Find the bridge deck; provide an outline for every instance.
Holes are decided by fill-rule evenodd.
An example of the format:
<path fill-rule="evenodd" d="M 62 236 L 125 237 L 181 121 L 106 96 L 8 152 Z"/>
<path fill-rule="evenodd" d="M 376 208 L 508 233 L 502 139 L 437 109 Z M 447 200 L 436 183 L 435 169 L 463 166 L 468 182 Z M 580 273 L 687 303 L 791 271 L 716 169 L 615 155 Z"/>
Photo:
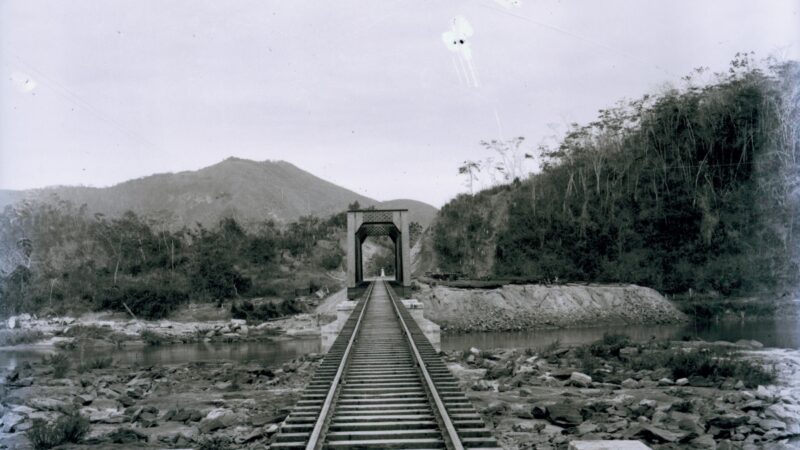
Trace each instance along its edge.
<path fill-rule="evenodd" d="M 383 281 L 373 283 L 359 302 L 301 398 L 273 441 L 271 448 L 397 448 L 410 449 L 433 448 L 499 448 L 497 443 L 470 402 L 460 390 L 455 379 L 402 305 Z"/>

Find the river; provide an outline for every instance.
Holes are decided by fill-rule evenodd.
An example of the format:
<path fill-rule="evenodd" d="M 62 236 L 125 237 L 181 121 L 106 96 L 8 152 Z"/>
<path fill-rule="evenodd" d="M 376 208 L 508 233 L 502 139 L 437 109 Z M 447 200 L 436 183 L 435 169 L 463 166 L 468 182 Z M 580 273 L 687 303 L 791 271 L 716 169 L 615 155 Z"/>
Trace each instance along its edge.
<path fill-rule="evenodd" d="M 740 339 L 754 339 L 769 347 L 800 348 L 800 317 L 777 318 L 670 325 L 579 328 L 506 332 L 487 332 L 460 334 L 443 334 L 442 339 L 442 350 L 464 350 L 474 346 L 481 349 L 502 348 L 526 348 L 541 349 L 555 342 L 564 345 L 578 345 L 594 342 L 607 333 L 622 333 L 637 341 L 656 339 L 670 339 L 677 340 L 687 337 L 698 337 L 707 341 L 724 340 L 734 342 Z M 107 347 L 71 351 L 70 354 L 76 362 L 89 357 L 112 356 L 118 363 L 142 366 L 199 361 L 263 362 L 269 364 L 279 364 L 301 355 L 320 351 L 320 340 L 311 338 L 264 343 L 200 343 L 157 346 L 130 346 L 119 349 Z M 53 349 L 32 347 L 0 350 L 0 369 L 10 370 L 25 361 L 38 360 Z"/>

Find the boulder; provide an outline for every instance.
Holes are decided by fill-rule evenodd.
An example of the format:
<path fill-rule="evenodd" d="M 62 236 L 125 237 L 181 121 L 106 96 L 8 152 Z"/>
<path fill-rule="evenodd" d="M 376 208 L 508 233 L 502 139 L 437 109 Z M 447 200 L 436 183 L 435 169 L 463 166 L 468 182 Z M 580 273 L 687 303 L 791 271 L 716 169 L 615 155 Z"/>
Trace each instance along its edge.
<path fill-rule="evenodd" d="M 573 403 L 566 403 L 566 402 L 548 406 L 547 409 L 548 412 L 547 419 L 548 420 L 555 425 L 567 428 L 575 427 L 579 425 L 583 422 L 583 418 L 580 406 Z"/>
<path fill-rule="evenodd" d="M 625 389 L 635 389 L 639 388 L 639 382 L 633 379 L 629 378 L 624 380 L 621 383 L 621 387 Z"/>
<path fill-rule="evenodd" d="M 0 429 L 4 433 L 11 433 L 16 431 L 17 426 L 23 422 L 26 418 L 23 415 L 12 412 L 6 412 L 0 420 L 2 426 Z"/>
<path fill-rule="evenodd" d="M 650 425 L 643 425 L 634 435 L 634 437 L 638 437 L 652 443 L 673 443 L 681 441 L 686 435 L 686 433 L 674 432 L 665 429 Z"/>
<path fill-rule="evenodd" d="M 732 414 L 725 414 L 716 416 L 709 419 L 707 423 L 711 426 L 723 429 L 730 429 L 735 428 L 741 425 L 748 423 L 749 419 L 749 415 L 739 414 Z"/>
<path fill-rule="evenodd" d="M 532 419 L 534 418 L 532 414 L 531 409 L 528 405 L 524 404 L 511 404 L 511 414 L 516 417 L 524 419 Z"/>
<path fill-rule="evenodd" d="M 592 382 L 592 378 L 588 375 L 584 374 L 580 372 L 572 372 L 569 379 L 570 384 L 579 387 L 587 387 L 591 386 Z"/>

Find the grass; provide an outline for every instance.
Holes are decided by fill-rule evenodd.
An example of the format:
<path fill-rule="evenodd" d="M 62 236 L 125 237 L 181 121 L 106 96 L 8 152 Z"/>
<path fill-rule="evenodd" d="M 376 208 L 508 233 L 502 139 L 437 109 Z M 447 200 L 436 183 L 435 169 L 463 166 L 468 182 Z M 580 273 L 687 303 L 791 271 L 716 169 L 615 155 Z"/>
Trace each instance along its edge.
<path fill-rule="evenodd" d="M 107 337 L 113 332 L 109 327 L 105 327 L 94 325 L 85 325 L 79 324 L 68 328 L 63 332 L 63 336 L 67 337 L 80 338 L 102 339 Z"/>
<path fill-rule="evenodd" d="M 34 419 L 31 427 L 26 434 L 35 450 L 48 449 L 67 443 L 79 443 L 87 433 L 89 429 L 89 420 L 78 414 L 68 414 L 57 419 L 54 423 L 50 424 L 41 419 Z"/>
<path fill-rule="evenodd" d="M 214 437 L 206 438 L 201 441 L 199 445 L 198 450 L 230 450 L 234 448 L 229 438 L 218 436 Z"/>
<path fill-rule="evenodd" d="M 79 373 L 83 373 L 88 372 L 95 370 L 108 368 L 113 365 L 113 357 L 99 357 L 97 358 L 92 358 L 79 365 L 77 369 Z"/>
<path fill-rule="evenodd" d="M 62 353 L 58 353 L 49 357 L 45 357 L 43 362 L 50 365 L 53 371 L 53 376 L 56 378 L 63 378 L 71 367 L 71 360 L 66 354 Z"/>
<path fill-rule="evenodd" d="M 140 336 L 144 342 L 148 345 L 153 346 L 161 345 L 170 342 L 170 339 L 166 336 L 162 334 L 149 330 L 145 330 L 141 332 Z"/>
<path fill-rule="evenodd" d="M 738 351 L 716 347 L 693 349 L 670 347 L 669 342 L 657 343 L 645 346 L 639 345 L 641 351 L 639 355 L 628 358 L 619 358 L 620 348 L 633 345 L 627 337 L 619 335 L 606 335 L 604 338 L 594 343 L 576 348 L 574 353 L 582 369 L 590 374 L 607 362 L 612 362 L 630 370 L 654 370 L 663 368 L 669 371 L 673 379 L 700 377 L 716 382 L 728 380 L 740 380 L 749 388 L 772 383 L 776 380 L 775 370 L 763 366 L 742 356 Z"/>
<path fill-rule="evenodd" d="M 0 332 L 0 346 L 11 346 L 35 343 L 45 338 L 45 334 L 37 330 L 4 330 Z"/>

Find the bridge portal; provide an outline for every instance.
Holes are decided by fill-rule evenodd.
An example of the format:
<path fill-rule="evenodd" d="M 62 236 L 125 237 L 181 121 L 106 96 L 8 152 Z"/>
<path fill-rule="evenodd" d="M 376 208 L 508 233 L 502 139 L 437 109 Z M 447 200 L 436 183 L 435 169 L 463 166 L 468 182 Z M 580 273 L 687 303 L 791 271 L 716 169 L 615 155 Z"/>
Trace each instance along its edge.
<path fill-rule="evenodd" d="M 410 261 L 408 209 L 394 209 L 378 210 L 353 210 L 347 212 L 347 278 L 348 298 L 353 299 L 358 298 L 368 285 L 364 278 L 363 268 L 362 245 L 368 236 L 389 236 L 394 243 L 395 253 L 395 278 L 394 289 L 401 297 L 405 297 L 410 287 Z"/>

